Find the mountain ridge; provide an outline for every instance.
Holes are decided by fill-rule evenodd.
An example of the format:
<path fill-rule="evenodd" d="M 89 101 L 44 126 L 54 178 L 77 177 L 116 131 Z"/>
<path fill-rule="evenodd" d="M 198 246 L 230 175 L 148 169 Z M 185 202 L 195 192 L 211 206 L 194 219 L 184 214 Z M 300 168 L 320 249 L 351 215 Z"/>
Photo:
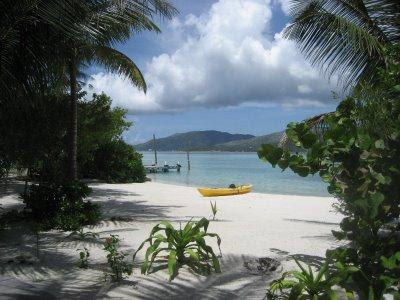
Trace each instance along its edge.
<path fill-rule="evenodd" d="M 176 133 L 167 137 L 156 139 L 156 146 L 158 151 L 222 151 L 245 152 L 255 152 L 260 148 L 261 144 L 271 143 L 272 144 L 278 144 L 283 133 L 283 131 L 260 136 L 256 136 L 249 134 L 233 134 L 226 132 L 211 130 L 207 130 L 203 131 L 193 131 L 182 133 Z M 154 146 L 153 140 L 148 141 L 133 146 L 139 151 L 146 151 L 153 150 Z"/>

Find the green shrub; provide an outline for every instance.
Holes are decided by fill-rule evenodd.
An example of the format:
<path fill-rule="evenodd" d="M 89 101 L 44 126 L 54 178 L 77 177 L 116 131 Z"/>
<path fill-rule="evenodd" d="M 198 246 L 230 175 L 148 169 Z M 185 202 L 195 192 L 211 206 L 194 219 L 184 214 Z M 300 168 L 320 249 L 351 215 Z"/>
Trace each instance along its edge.
<path fill-rule="evenodd" d="M 20 195 L 26 205 L 26 215 L 33 221 L 42 224 L 44 229 L 78 230 L 81 226 L 95 223 L 99 221 L 101 214 L 99 206 L 83 200 L 91 193 L 91 189 L 85 184 L 77 181 L 60 184 L 54 183 L 30 186 L 26 193 Z"/>
<path fill-rule="evenodd" d="M 109 183 L 121 183 L 144 182 L 146 178 L 144 169 L 141 158 L 141 154 L 137 153 L 131 145 L 129 145 L 122 140 L 116 140 L 99 146 L 99 147 L 94 153 L 92 161 L 88 161 L 84 167 L 84 173 L 88 176 L 104 180 Z"/>
<path fill-rule="evenodd" d="M 107 260 L 112 272 L 106 275 L 110 275 L 113 280 L 118 282 L 122 280 L 125 274 L 130 276 L 132 273 L 133 265 L 125 261 L 125 257 L 129 255 L 125 253 L 120 251 L 119 252 L 120 241 L 121 241 L 117 235 L 110 235 L 110 237 L 106 239 L 103 250 L 109 253 L 107 255 Z"/>
<path fill-rule="evenodd" d="M 277 164 L 281 169 L 290 169 L 301 176 L 319 174 L 323 180 L 329 184 L 328 191 L 340 201 L 336 207 L 345 217 L 340 224 L 340 231 L 332 232 L 337 239 L 350 242 L 347 246 L 327 251 L 327 257 L 340 271 L 340 285 L 348 290 L 355 291 L 361 299 L 381 299 L 385 293 L 399 294 L 397 290 L 400 276 L 400 267 L 393 267 L 397 260 L 396 256 L 400 248 L 400 108 L 400 66 L 397 48 L 393 55 L 389 54 L 387 69 L 377 71 L 379 79 L 374 86 L 363 86 L 351 96 L 342 101 L 334 113 L 329 114 L 323 117 L 325 129 L 319 136 L 307 122 L 289 124 L 286 133 L 290 140 L 307 151 L 306 155 L 299 155 L 271 145 L 263 145 L 259 152 L 259 157 L 271 163 L 274 168 Z"/>
<path fill-rule="evenodd" d="M 146 274 L 153 270 L 152 267 L 155 259 L 165 253 L 168 259 L 161 258 L 157 261 L 167 263 L 170 280 L 173 280 L 178 274 L 179 267 L 186 265 L 197 273 L 205 275 L 210 274 L 213 268 L 216 273 L 221 273 L 219 261 L 212 248 L 204 242 L 206 237 L 216 237 L 219 248 L 221 242 L 220 237 L 214 233 L 207 233 L 209 222 L 206 218 L 202 218 L 200 221 L 196 222 L 189 221 L 183 229 L 175 229 L 168 221 L 164 221 L 154 227 L 150 233 L 150 237 L 143 242 L 135 253 L 134 259 L 138 251 L 140 251 L 146 243 L 149 243 L 141 269 L 142 274 Z"/>
<path fill-rule="evenodd" d="M 84 202 L 83 205 L 84 225 L 93 225 L 97 223 L 98 223 L 102 216 L 102 213 L 98 204 L 94 204 L 90 201 L 86 201 L 88 202 Z"/>

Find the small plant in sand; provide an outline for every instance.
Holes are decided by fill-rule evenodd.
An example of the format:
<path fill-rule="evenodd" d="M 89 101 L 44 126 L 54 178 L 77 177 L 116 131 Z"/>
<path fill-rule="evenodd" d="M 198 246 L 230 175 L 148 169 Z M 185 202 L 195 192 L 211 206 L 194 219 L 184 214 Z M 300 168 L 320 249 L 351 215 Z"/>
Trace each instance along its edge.
<path fill-rule="evenodd" d="M 317 273 L 314 273 L 310 266 L 308 266 L 308 270 L 295 259 L 296 264 L 300 267 L 300 271 L 293 271 L 285 272 L 282 277 L 272 282 L 267 291 L 267 299 L 310 299 L 314 300 L 323 299 L 339 299 L 336 291 L 331 288 L 340 281 L 338 278 L 329 275 L 329 266 L 327 261 Z"/>
<path fill-rule="evenodd" d="M 111 272 L 105 275 L 111 276 L 112 280 L 117 282 L 122 280 L 125 275 L 132 275 L 133 264 L 127 263 L 124 259 L 129 255 L 119 250 L 120 244 L 120 238 L 116 235 L 111 235 L 106 239 L 103 250 L 109 253 L 107 255 L 107 260 L 111 270 Z"/>
<path fill-rule="evenodd" d="M 215 217 L 218 211 L 216 202 L 215 200 L 214 204 L 210 201 L 211 208 L 213 216 L 213 220 L 212 218 L 213 222 L 215 219 Z"/>
<path fill-rule="evenodd" d="M 84 268 L 84 269 L 88 268 L 88 262 L 90 254 L 88 249 L 85 247 L 82 249 L 77 249 L 77 251 L 81 251 L 79 253 L 78 267 L 80 268 Z"/>
<path fill-rule="evenodd" d="M 142 265 L 141 270 L 142 274 L 147 274 L 156 269 L 152 268 L 154 262 L 162 263 L 168 267 L 169 276 L 171 281 L 178 275 L 178 271 L 182 266 L 186 265 L 196 273 L 204 275 L 210 274 L 213 268 L 216 273 L 221 272 L 218 258 L 211 247 L 206 244 L 205 237 L 215 237 L 219 248 L 222 239 L 216 234 L 207 232 L 209 221 L 204 217 L 200 221 L 196 222 L 189 221 L 183 229 L 175 229 L 169 221 L 164 221 L 154 227 L 150 233 L 150 237 L 143 242 L 135 253 L 133 257 L 143 248 L 146 243 L 150 244 L 145 255 L 145 259 Z"/>

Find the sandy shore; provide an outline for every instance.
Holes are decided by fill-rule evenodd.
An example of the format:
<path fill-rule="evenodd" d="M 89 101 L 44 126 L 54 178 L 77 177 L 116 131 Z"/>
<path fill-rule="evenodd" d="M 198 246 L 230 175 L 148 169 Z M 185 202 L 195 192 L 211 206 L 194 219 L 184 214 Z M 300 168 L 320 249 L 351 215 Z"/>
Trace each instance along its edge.
<path fill-rule="evenodd" d="M 199 195 L 195 188 L 151 182 L 140 184 L 91 184 L 94 192 L 89 200 L 101 204 L 104 212 L 104 220 L 97 226 L 85 229 L 99 234 L 100 240 L 88 238 L 82 241 L 59 232 L 44 232 L 41 237 L 40 259 L 32 264 L 2 263 L 0 279 L 0 299 L 15 299 L 16 295 L 28 295 L 44 299 L 87 299 L 110 298 L 165 299 L 229 299 L 233 298 L 262 299 L 268 281 L 280 275 L 281 269 L 288 269 L 293 265 L 289 258 L 293 255 L 317 266 L 327 249 L 337 245 L 330 233 L 332 229 L 336 229 L 342 217 L 332 210 L 333 198 L 323 197 L 275 195 L 253 193 L 244 195 L 213 198 L 204 198 Z M 102 248 L 103 239 L 112 234 L 117 234 L 123 241 L 122 250 L 132 254 L 138 246 L 148 235 L 152 227 L 162 220 L 169 220 L 177 224 L 192 219 L 196 220 L 205 217 L 211 218 L 210 200 L 217 202 L 218 210 L 216 221 L 211 222 L 209 231 L 217 233 L 222 237 L 222 274 L 203 277 L 192 274 L 186 270 L 181 271 L 179 277 L 170 284 L 165 271 L 145 276 L 140 274 L 139 265 L 144 253 L 140 254 L 133 274 L 119 286 L 104 283 L 105 254 Z M 21 253 L 34 253 L 34 236 L 22 228 L 3 232 L 0 248 L 2 258 L 8 258 Z M 243 266 L 243 261 L 256 257 L 274 257 L 282 262 L 282 267 L 276 272 L 267 276 L 251 275 Z M 76 262 L 78 257 L 76 249 L 86 246 L 90 251 L 90 268 L 86 270 L 77 269 Z M 21 205 L 15 193 L 8 191 L 0 195 L 3 206 L 9 208 Z"/>

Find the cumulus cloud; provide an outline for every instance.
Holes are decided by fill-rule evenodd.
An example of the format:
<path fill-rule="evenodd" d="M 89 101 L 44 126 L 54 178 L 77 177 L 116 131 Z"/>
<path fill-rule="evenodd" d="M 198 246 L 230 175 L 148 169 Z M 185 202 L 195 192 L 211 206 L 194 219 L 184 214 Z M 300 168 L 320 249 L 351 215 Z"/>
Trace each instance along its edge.
<path fill-rule="evenodd" d="M 211 6 L 208 12 L 199 16 L 189 15 L 181 19 L 174 19 L 170 25 L 174 32 L 180 36 L 180 44 L 174 52 L 161 54 L 150 61 L 144 74 L 148 85 L 148 93 L 144 94 L 131 85 L 127 80 L 111 74 L 101 73 L 94 75 L 88 82 L 96 93 L 103 91 L 112 97 L 115 105 L 125 107 L 132 113 L 174 112 L 194 107 L 207 107 L 212 108 L 253 104 L 266 105 L 280 105 L 288 107 L 321 106 L 325 102 L 330 100 L 330 86 L 324 78 L 304 60 L 297 50 L 294 43 L 284 39 L 279 32 L 273 35 L 267 34 L 272 14 L 271 8 L 273 4 L 270 0 L 220 0 Z"/>
<path fill-rule="evenodd" d="M 287 15 L 289 15 L 290 8 L 292 4 L 291 5 L 292 0 L 274 0 L 279 4 L 280 4 L 282 11 Z"/>

